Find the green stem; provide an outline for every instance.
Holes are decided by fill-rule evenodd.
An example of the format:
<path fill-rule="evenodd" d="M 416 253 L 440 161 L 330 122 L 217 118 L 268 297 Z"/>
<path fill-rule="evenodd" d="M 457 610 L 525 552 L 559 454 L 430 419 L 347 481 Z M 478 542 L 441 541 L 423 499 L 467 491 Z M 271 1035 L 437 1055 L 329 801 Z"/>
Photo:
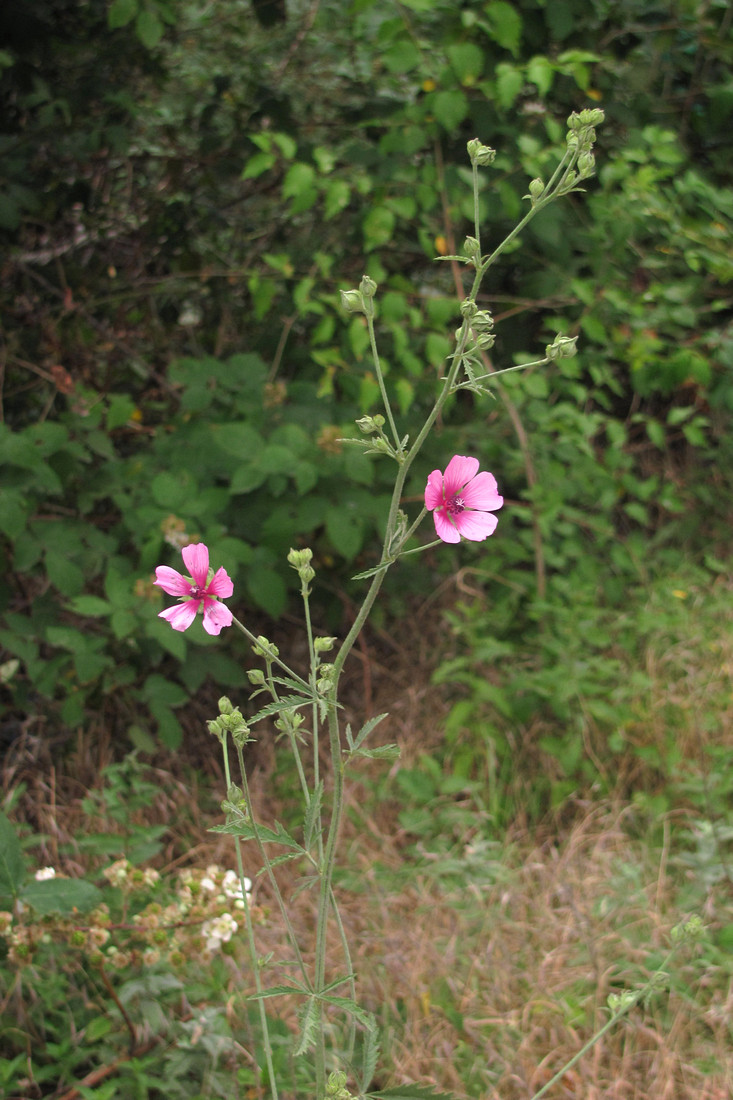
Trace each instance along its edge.
<path fill-rule="evenodd" d="M 256 993 L 261 994 L 262 986 L 259 963 L 247 892 L 245 888 L 243 867 L 241 855 L 241 846 L 239 838 L 235 838 L 235 846 L 237 861 L 237 867 L 244 905 L 245 919 L 248 947 L 253 970 Z M 267 1017 L 264 1001 L 258 997 L 258 1005 L 260 1022 L 263 1038 L 264 1050 L 272 1100 L 278 1100 L 277 1086 L 272 1056 L 272 1050 Z M 227 791 L 231 786 L 231 780 L 226 740 L 225 735 L 221 742 L 223 754 Z"/>
<path fill-rule="evenodd" d="M 375 335 L 373 317 L 373 313 L 366 313 L 366 318 L 372 355 L 383 404 L 393 437 L 395 449 L 398 455 L 402 452 L 402 448 L 393 415 L 384 380 Z"/>

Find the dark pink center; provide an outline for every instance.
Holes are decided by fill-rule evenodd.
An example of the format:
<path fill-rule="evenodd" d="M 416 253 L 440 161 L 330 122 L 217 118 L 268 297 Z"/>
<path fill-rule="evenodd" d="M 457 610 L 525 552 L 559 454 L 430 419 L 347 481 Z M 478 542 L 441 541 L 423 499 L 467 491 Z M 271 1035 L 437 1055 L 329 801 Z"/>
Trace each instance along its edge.
<path fill-rule="evenodd" d="M 195 599 L 201 598 L 204 592 L 201 586 L 197 584 L 191 585 L 191 597 Z"/>
<path fill-rule="evenodd" d="M 465 510 L 465 505 L 461 496 L 455 496 L 446 501 L 446 509 L 449 514 L 458 514 Z"/>

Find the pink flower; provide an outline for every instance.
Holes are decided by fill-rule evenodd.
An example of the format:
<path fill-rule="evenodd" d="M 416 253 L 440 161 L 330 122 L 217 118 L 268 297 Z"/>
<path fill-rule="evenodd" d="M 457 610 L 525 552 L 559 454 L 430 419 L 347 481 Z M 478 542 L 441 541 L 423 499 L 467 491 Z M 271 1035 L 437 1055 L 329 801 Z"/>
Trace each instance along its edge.
<path fill-rule="evenodd" d="M 223 627 L 232 625 L 232 613 L 218 598 L 229 598 L 233 592 L 233 584 L 225 569 L 221 567 L 209 580 L 209 551 L 204 543 L 186 545 L 182 551 L 183 560 L 191 575 L 187 578 L 168 566 L 157 566 L 155 584 L 160 586 L 168 595 L 178 596 L 181 602 L 161 612 L 158 616 L 166 619 L 175 630 L 184 631 L 191 625 L 197 613 L 203 609 L 203 627 L 211 635 L 218 635 Z"/>
<path fill-rule="evenodd" d="M 462 537 L 472 541 L 483 541 L 495 531 L 499 519 L 490 512 L 500 509 L 503 505 L 503 498 L 498 494 L 496 478 L 489 472 L 478 473 L 479 461 L 475 458 L 456 455 L 450 460 L 444 474 L 439 470 L 435 470 L 429 475 L 425 492 L 425 504 L 428 511 L 433 511 L 436 531 L 440 539 L 449 543 L 458 543 Z"/>

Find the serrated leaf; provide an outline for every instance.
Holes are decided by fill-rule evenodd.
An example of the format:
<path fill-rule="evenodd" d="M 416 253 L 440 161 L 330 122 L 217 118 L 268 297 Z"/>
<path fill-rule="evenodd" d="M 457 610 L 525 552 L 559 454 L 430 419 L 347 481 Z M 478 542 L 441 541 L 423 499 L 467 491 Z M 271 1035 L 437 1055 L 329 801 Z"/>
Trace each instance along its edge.
<path fill-rule="evenodd" d="M 25 866 L 21 847 L 14 827 L 6 815 L 0 812 L 0 897 L 15 899 L 25 876 Z"/>
<path fill-rule="evenodd" d="M 376 1023 L 376 1019 L 372 1016 L 370 1025 L 367 1029 L 362 1045 L 361 1062 L 361 1091 L 366 1091 L 375 1074 L 381 1046 L 379 1036 L 379 1030 Z"/>
<path fill-rule="evenodd" d="M 375 727 L 388 717 L 388 712 L 385 712 L 370 719 L 362 726 L 350 747 L 357 750 L 371 732 Z"/>
<path fill-rule="evenodd" d="M 75 911 L 84 912 L 100 904 L 103 899 L 101 892 L 96 886 L 82 879 L 56 878 L 38 881 L 33 878 L 25 885 L 20 893 L 22 901 L 29 904 L 40 916 L 56 912 L 65 915 L 72 915 Z"/>
<path fill-rule="evenodd" d="M 279 700 L 268 704 L 260 710 L 252 717 L 247 720 L 250 725 L 266 717 L 286 711 L 297 709 L 304 706 L 309 705 L 313 702 L 313 697 L 293 696 L 284 696 Z"/>
<path fill-rule="evenodd" d="M 229 822 L 223 825 L 213 827 L 208 831 L 237 836 L 244 840 L 259 838 L 262 843 L 277 843 L 295 849 L 299 852 L 304 852 L 303 848 L 285 829 L 280 822 L 276 822 L 274 830 L 261 824 L 254 827 L 251 822 Z"/>
<path fill-rule="evenodd" d="M 366 1100 L 456 1100 L 449 1093 L 436 1093 L 432 1088 L 418 1085 L 402 1085 L 367 1094 Z"/>
<path fill-rule="evenodd" d="M 347 997 L 331 996 L 325 996 L 320 998 L 322 1002 L 347 1012 L 365 1027 L 368 1027 L 373 1019 L 372 1014 L 362 1008 L 352 999 Z"/>
<path fill-rule="evenodd" d="M 262 1000 L 277 996 L 298 994 L 303 995 L 309 995 L 310 991 L 298 984 L 292 985 L 283 985 L 270 987 L 257 993 L 251 995 L 250 999 L 255 1000 Z"/>
<path fill-rule="evenodd" d="M 301 1032 L 295 1051 L 296 1056 L 303 1054 L 314 1047 L 317 1036 L 321 1012 L 320 1004 L 312 994 L 299 1013 L 299 1020 Z"/>
<path fill-rule="evenodd" d="M 399 758 L 401 751 L 398 745 L 394 743 L 376 747 L 371 749 L 366 748 L 353 750 L 349 755 L 353 757 L 360 757 L 372 759 L 395 759 Z"/>

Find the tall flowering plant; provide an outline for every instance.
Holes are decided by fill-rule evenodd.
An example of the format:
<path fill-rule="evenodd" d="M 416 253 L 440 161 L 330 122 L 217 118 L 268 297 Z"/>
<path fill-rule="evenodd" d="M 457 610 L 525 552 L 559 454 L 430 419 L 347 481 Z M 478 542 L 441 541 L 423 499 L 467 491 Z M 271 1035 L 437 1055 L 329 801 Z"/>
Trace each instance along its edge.
<path fill-rule="evenodd" d="M 262 1037 L 257 1062 L 272 1100 L 279 1096 L 264 1001 L 286 994 L 301 998 L 300 1027 L 295 1053 L 312 1057 L 313 1079 L 310 1094 L 318 1100 L 353 1100 L 357 1097 L 430 1096 L 426 1089 L 368 1092 L 377 1060 L 378 1043 L 376 1019 L 359 1005 L 350 951 L 333 885 L 347 771 L 359 757 L 390 758 L 399 754 L 396 745 L 371 745 L 371 737 L 385 715 L 368 720 L 356 733 L 342 723 L 338 688 L 344 665 L 370 613 L 388 570 L 399 560 L 433 546 L 485 540 L 494 534 L 504 502 L 495 476 L 470 455 L 438 456 L 424 488 L 424 507 L 411 521 L 402 506 L 406 477 L 450 396 L 465 388 L 480 396 L 489 392 L 504 371 L 494 369 L 487 355 L 495 340 L 491 313 L 479 306 L 478 295 L 487 272 L 533 217 L 560 197 L 576 191 L 594 172 L 593 142 L 604 112 L 595 108 L 570 115 L 565 153 L 548 183 L 536 178 L 528 185 L 529 210 L 501 244 L 485 254 L 479 227 L 479 168 L 491 166 L 496 152 L 476 139 L 467 143 L 473 179 L 474 226 L 459 255 L 441 258 L 465 264 L 470 277 L 469 291 L 459 306 L 461 320 L 435 403 L 413 442 L 399 432 L 381 365 L 375 331 L 377 283 L 365 275 L 358 288 L 340 292 L 344 309 L 364 315 L 384 413 L 358 419 L 359 438 L 344 441 L 396 462 L 395 479 L 378 563 L 356 578 L 370 582 L 351 628 L 343 641 L 313 634 L 309 599 L 315 574 L 311 549 L 291 550 L 287 560 L 299 576 L 310 660 L 307 674 L 292 670 L 268 638 L 254 636 L 224 602 L 234 596 L 233 583 L 223 568 L 210 569 L 208 548 L 201 543 L 182 548 L 187 577 L 165 564 L 157 568 L 155 583 L 179 601 L 160 613 L 176 631 L 187 630 L 201 614 L 204 630 L 214 636 L 231 624 L 245 635 L 262 665 L 247 672 L 254 689 L 251 698 L 261 697 L 259 709 L 246 716 L 225 697 L 208 727 L 221 743 L 226 778 L 225 821 L 217 830 L 233 836 Z M 270 717 L 289 743 L 299 776 L 303 815 L 300 831 L 258 821 L 250 795 L 244 752 L 253 727 Z M 241 849 L 245 842 L 254 848 L 279 910 L 296 968 L 287 983 L 266 983 L 268 971 L 257 951 Z M 314 890 L 315 932 L 311 952 L 300 942 L 278 883 L 277 866 L 284 858 L 304 861 L 308 868 L 307 884 Z M 575 355 L 575 339 L 558 335 L 540 359 L 506 368 L 509 372 Z M 419 528 L 431 512 L 437 539 L 419 542 Z M 327 738 L 331 770 L 321 776 L 320 743 Z M 340 957 L 343 972 L 327 981 L 326 962 Z M 232 780 L 230 754 L 237 760 L 237 781 Z M 286 853 L 271 858 L 272 844 Z"/>

